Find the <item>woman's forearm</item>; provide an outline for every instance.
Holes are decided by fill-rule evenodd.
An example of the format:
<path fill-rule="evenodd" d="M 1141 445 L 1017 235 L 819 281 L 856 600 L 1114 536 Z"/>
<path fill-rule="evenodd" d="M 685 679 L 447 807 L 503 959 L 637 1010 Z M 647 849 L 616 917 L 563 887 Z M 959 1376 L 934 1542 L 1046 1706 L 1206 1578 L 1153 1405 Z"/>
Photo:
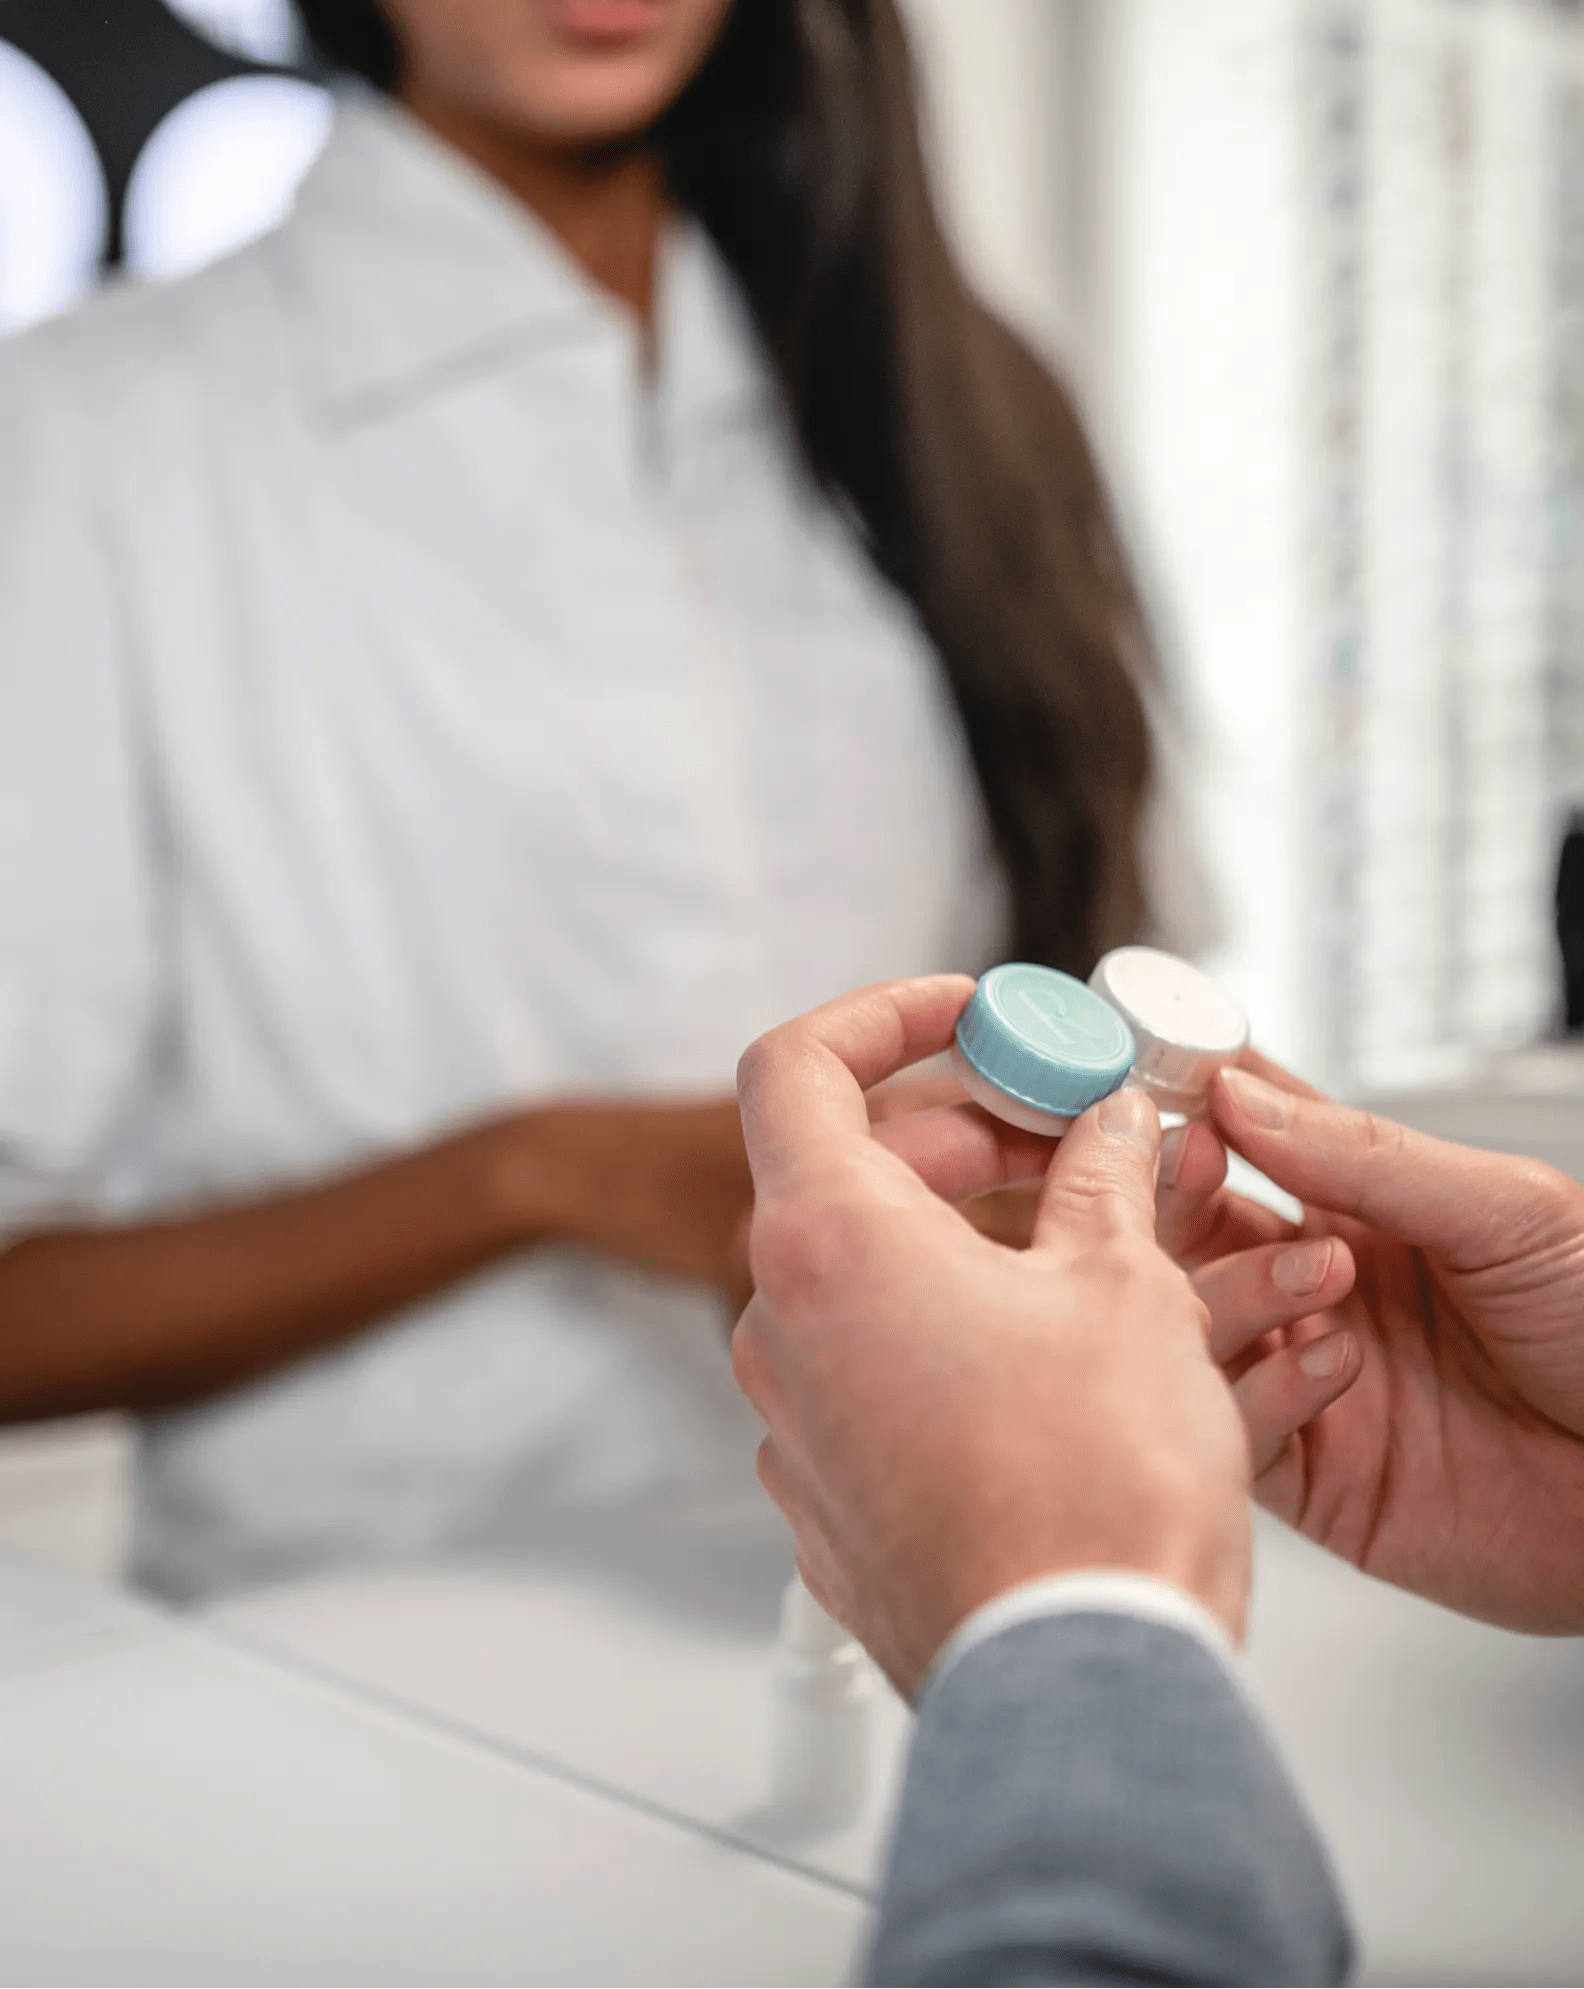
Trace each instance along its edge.
<path fill-rule="evenodd" d="M 0 1421 L 15 1422 L 113 1408 L 144 1410 L 187 1403 L 230 1388 L 353 1334 L 552 1230 L 553 1154 L 539 1152 L 531 1119 L 490 1124 L 338 1180 L 233 1208 L 134 1227 L 63 1230 L 27 1236 L 0 1254 Z"/>

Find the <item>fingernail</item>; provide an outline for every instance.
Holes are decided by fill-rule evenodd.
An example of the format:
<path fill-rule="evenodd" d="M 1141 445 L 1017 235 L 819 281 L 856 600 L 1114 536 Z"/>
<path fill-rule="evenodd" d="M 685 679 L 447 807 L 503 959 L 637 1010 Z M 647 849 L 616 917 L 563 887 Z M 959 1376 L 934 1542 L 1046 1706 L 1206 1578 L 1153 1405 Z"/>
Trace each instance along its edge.
<path fill-rule="evenodd" d="M 1333 1247 L 1331 1240 L 1318 1240 L 1298 1245 L 1284 1252 L 1273 1261 L 1271 1273 L 1273 1283 L 1282 1291 L 1293 1296 L 1304 1296 L 1319 1290 L 1325 1279 L 1332 1259 Z"/>
<path fill-rule="evenodd" d="M 1189 1129 L 1186 1125 L 1177 1125 L 1164 1133 L 1160 1150 L 1159 1165 L 1159 1184 L 1166 1189 L 1174 1189 L 1177 1184 Z"/>
<path fill-rule="evenodd" d="M 1351 1349 L 1350 1335 L 1339 1332 L 1318 1340 L 1305 1347 L 1299 1355 L 1298 1364 L 1301 1370 L 1308 1378 L 1318 1381 L 1330 1380 L 1341 1372 L 1349 1357 Z"/>
<path fill-rule="evenodd" d="M 1292 1109 L 1292 1097 L 1246 1071 L 1228 1066 L 1221 1070 L 1220 1077 L 1238 1111 L 1255 1127 L 1279 1131 L 1289 1123 Z"/>
<path fill-rule="evenodd" d="M 1125 1141 L 1154 1158 L 1159 1142 L 1159 1120 L 1153 1104 L 1138 1090 L 1125 1087 L 1113 1093 L 1100 1103 L 1097 1113 L 1098 1124 L 1109 1137 Z"/>

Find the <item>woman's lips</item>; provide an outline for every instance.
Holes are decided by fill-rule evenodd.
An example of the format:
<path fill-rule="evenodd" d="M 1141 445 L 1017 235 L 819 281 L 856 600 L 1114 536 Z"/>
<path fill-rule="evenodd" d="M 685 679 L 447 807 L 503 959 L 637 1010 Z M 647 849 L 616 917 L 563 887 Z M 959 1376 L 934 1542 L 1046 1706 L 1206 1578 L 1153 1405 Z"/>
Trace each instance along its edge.
<path fill-rule="evenodd" d="M 551 0 L 550 13 L 557 28 L 570 39 L 600 46 L 608 46 L 638 39 L 650 33 L 658 24 L 666 10 L 667 0 Z"/>

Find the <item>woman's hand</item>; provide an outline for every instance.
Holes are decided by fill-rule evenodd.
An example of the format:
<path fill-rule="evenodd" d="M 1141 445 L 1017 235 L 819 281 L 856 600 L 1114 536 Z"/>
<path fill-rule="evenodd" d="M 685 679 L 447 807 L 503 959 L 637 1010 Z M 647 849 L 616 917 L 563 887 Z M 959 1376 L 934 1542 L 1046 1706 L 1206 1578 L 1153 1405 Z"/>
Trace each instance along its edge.
<path fill-rule="evenodd" d="M 1368 1572 L 1472 1615 L 1527 1631 L 1584 1631 L 1584 1189 L 1540 1164 L 1451 1146 L 1243 1070 L 1221 1074 L 1212 1096 L 1212 1122 L 1228 1143 L 1306 1205 L 1301 1233 L 1220 1187 L 1221 1162 L 1209 1128 L 1190 1128 L 1177 1145 L 1178 1183 L 1163 1193 L 1164 1230 L 1212 1313 L 1212 1348 L 1231 1376 L 1250 1431 L 1259 1501 L 1298 1530 Z"/>
<path fill-rule="evenodd" d="M 572 1243 L 588 1251 L 721 1292 L 734 1319 L 752 1294 L 746 1264 L 745 1225 L 752 1206 L 752 1187 L 735 1096 L 701 1103 L 571 1103 L 546 1107 L 524 1115 L 513 1165 L 526 1228 L 539 1240 Z"/>
<path fill-rule="evenodd" d="M 735 1098 L 698 1104 L 552 1106 L 487 1122 L 341 1176 L 179 1219 L 38 1233 L 0 1249 L 0 1422 L 114 1409 L 154 1410 L 203 1400 L 336 1344 L 519 1249 L 563 1241 L 721 1291 L 733 1320 L 750 1297 L 745 1238 L 751 1193 Z"/>
<path fill-rule="evenodd" d="M 515 1167 L 525 1227 L 538 1240 L 567 1242 L 671 1277 L 717 1289 L 734 1321 L 753 1296 L 747 1249 L 752 1187 L 736 1098 L 693 1103 L 571 1103 L 539 1109 L 523 1117 Z M 949 1073 L 896 1078 L 868 1094 L 869 1117 L 883 1137 L 898 1135 L 906 1121 L 966 1103 L 966 1093 Z M 1008 1243 L 1028 1243 L 1038 1183 L 1003 1188 L 963 1201 L 963 1214 L 986 1234 Z"/>

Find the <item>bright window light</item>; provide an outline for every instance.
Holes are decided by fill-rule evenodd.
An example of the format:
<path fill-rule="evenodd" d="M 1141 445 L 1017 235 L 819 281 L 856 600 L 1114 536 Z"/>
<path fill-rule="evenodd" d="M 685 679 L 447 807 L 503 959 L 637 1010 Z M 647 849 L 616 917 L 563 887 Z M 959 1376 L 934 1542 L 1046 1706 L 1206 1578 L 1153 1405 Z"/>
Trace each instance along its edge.
<path fill-rule="evenodd" d="M 65 95 L 45 72 L 13 46 L 0 41 L 0 333 L 14 331 L 70 306 L 93 282 L 105 235 L 107 207 L 101 168 L 89 134 Z"/>
<path fill-rule="evenodd" d="M 229 53 L 261 63 L 288 64 L 300 57 L 303 39 L 295 12 L 289 0 L 164 0 L 167 8 L 200 34 Z"/>
<path fill-rule="evenodd" d="M 138 159 L 128 187 L 123 223 L 127 267 L 140 276 L 161 281 L 182 276 L 238 247 L 277 224 L 285 215 L 301 178 L 322 148 L 334 114 L 330 94 L 308 83 L 284 77 L 238 77 L 206 88 L 183 102 L 154 130 Z"/>

